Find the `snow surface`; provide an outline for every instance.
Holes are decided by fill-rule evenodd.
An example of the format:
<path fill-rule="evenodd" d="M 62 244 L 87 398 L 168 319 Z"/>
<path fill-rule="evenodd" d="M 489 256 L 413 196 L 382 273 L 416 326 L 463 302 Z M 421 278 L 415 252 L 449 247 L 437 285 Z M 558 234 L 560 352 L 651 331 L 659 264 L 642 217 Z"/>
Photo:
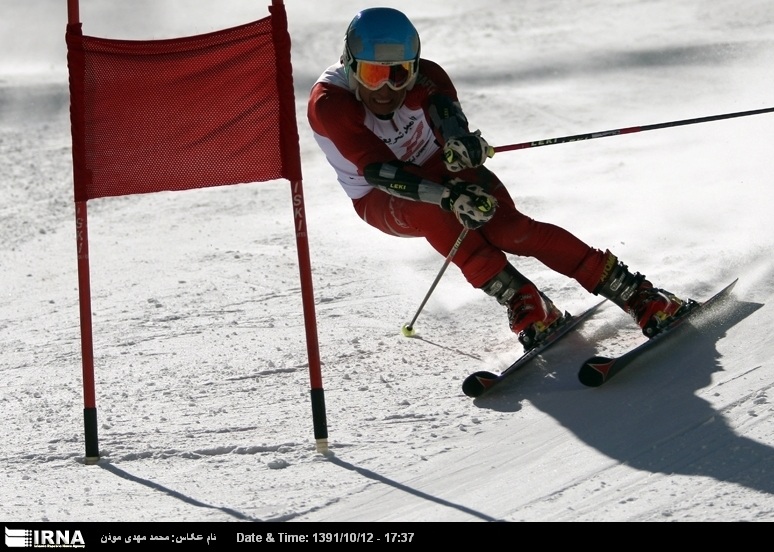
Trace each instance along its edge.
<path fill-rule="evenodd" d="M 528 215 L 564 226 L 598 248 L 609 248 L 631 267 L 677 294 L 703 299 L 739 276 L 733 299 L 713 317 L 697 322 L 691 336 L 658 349 L 601 389 L 584 388 L 575 377 L 580 362 L 593 354 L 618 354 L 643 339 L 631 320 L 610 304 L 562 343 L 483 399 L 464 397 L 460 383 L 473 370 L 502 370 L 518 355 L 519 345 L 507 328 L 504 310 L 449 268 L 416 322 L 417 339 L 405 338 L 399 330 L 414 314 L 444 261 L 423 241 L 385 237 L 359 220 L 314 143 L 304 115 L 307 91 L 320 72 L 339 55 L 345 27 L 358 10 L 376 4 L 347 0 L 287 0 L 330 451 L 327 456 L 316 451 L 290 190 L 287 181 L 104 199 L 88 202 L 100 463 L 84 465 L 80 337 L 64 27 L 67 18 L 64 0 L 26 0 L 2 5 L 0 73 L 0 294 L 1 519 L 8 521 L 372 521 L 577 521 L 774 521 L 774 352 L 773 168 L 774 113 L 497 154 L 490 162 Z M 407 12 L 422 34 L 424 55 L 445 65 L 455 80 L 470 121 L 494 146 L 769 107 L 774 103 L 774 4 L 769 0 L 486 1 L 423 0 L 382 2 Z M 269 3 L 191 0 L 81 1 L 84 34 L 117 38 L 166 38 L 216 30 L 267 16 Z M 563 308 L 576 313 L 596 300 L 574 283 L 531 259 L 512 259 Z"/>

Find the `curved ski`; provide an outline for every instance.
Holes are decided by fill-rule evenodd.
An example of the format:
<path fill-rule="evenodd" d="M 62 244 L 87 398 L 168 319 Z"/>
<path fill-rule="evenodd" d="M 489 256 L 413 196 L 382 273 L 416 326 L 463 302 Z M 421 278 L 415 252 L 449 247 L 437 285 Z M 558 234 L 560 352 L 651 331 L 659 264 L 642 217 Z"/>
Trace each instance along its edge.
<path fill-rule="evenodd" d="M 486 371 L 478 371 L 467 377 L 464 381 L 462 387 L 464 394 L 470 397 L 478 397 L 498 381 L 499 376 L 494 373 Z"/>
<path fill-rule="evenodd" d="M 479 397 L 513 373 L 528 363 L 596 311 L 606 300 L 602 300 L 575 317 L 566 312 L 567 321 L 533 348 L 526 352 L 518 359 L 501 373 L 497 374 L 487 371 L 478 371 L 468 376 L 464 381 L 462 387 L 463 393 L 471 398 Z"/>
<path fill-rule="evenodd" d="M 656 335 L 620 356 L 612 358 L 598 356 L 592 357 L 585 361 L 578 372 L 578 379 L 584 385 L 591 387 L 598 387 L 608 381 L 647 350 L 658 344 L 667 336 L 697 313 L 728 296 L 737 282 L 737 278 L 713 296 L 702 303 L 695 303 L 685 315 L 677 319 Z"/>

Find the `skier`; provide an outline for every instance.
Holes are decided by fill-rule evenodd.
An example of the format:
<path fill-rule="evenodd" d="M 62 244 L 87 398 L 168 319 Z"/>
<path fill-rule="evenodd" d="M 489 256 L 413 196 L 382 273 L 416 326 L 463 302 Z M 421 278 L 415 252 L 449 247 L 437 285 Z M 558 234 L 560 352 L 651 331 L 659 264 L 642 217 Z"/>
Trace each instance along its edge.
<path fill-rule="evenodd" d="M 680 314 L 685 301 L 654 285 L 641 274 L 631 272 L 611 251 L 592 248 L 562 227 L 534 220 L 520 212 L 500 179 L 483 165 L 494 152 L 478 131 L 471 131 L 450 78 L 437 63 L 420 57 L 420 38 L 413 24 L 401 11 L 380 7 L 359 11 L 346 30 L 343 53 L 338 63 L 327 68 L 310 90 L 307 116 L 316 140 L 357 212 L 366 223 L 388 234 L 400 237 L 424 237 L 443 257 L 448 255 L 464 227 L 469 229 L 452 260 L 468 281 L 506 307 L 510 327 L 527 351 L 565 320 L 563 313 L 534 284 L 508 261 L 507 254 L 533 257 L 555 271 L 576 280 L 586 291 L 608 298 L 632 316 L 648 338 L 653 336 L 673 317 Z"/>

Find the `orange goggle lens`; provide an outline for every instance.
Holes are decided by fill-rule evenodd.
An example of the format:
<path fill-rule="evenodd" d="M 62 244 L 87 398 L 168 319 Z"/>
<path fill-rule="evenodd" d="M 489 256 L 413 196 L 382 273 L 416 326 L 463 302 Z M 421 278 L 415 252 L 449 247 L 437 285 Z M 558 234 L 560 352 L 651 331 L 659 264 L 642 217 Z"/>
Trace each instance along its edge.
<path fill-rule="evenodd" d="M 383 64 L 361 61 L 357 61 L 356 76 L 357 80 L 363 85 L 371 90 L 377 90 L 386 84 L 394 90 L 399 90 L 407 86 L 414 73 L 414 65 L 412 61 L 408 61 L 395 64 Z"/>

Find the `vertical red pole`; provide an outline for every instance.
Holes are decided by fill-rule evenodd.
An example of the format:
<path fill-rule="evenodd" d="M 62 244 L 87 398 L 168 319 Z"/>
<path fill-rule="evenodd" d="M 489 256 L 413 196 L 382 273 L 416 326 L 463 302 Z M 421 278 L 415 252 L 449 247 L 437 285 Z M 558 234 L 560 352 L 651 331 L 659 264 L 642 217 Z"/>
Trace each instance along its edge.
<path fill-rule="evenodd" d="M 85 446 L 86 450 L 85 464 L 96 464 L 99 460 L 96 399 L 95 386 L 91 303 L 87 213 L 87 201 L 76 201 L 76 236 L 79 291 L 82 367 L 84 407 Z"/>
<path fill-rule="evenodd" d="M 307 352 L 309 364 L 309 373 L 311 388 L 311 398 L 313 425 L 317 451 L 323 454 L 329 453 L 328 444 L 327 419 L 322 378 L 313 289 L 313 282 L 311 274 L 311 266 L 302 181 L 296 180 L 291 182 L 291 186 L 301 287 L 306 336 Z"/>
<path fill-rule="evenodd" d="M 76 190 L 75 212 L 76 224 L 77 265 L 78 269 L 83 389 L 84 396 L 85 464 L 96 464 L 99 460 L 99 456 L 92 329 L 89 256 L 88 245 L 87 202 L 78 191 L 83 176 L 82 165 L 84 152 L 83 143 L 85 139 L 82 121 L 84 108 L 83 87 L 83 57 L 71 60 L 71 52 L 68 50 L 68 64 L 70 72 L 71 122 L 73 146 L 74 186 Z M 79 29 L 80 24 L 78 0 L 67 0 L 68 20 L 68 32 L 74 29 Z M 82 56 L 82 52 L 77 52 L 72 56 Z"/>
<path fill-rule="evenodd" d="M 76 24 L 80 22 L 79 11 L 79 0 L 68 0 L 67 8 L 68 12 L 68 24 Z"/>
<path fill-rule="evenodd" d="M 300 150 L 295 108 L 295 98 L 292 73 L 290 36 L 288 32 L 286 11 L 282 0 L 272 0 L 271 15 L 277 77 L 277 89 L 279 94 L 282 126 L 281 131 L 281 150 L 284 176 L 291 182 L 292 202 L 294 217 L 304 316 L 311 388 L 311 396 L 313 423 L 317 452 L 328 454 L 328 439 L 327 424 L 316 321 L 312 278 L 301 171 Z"/>

